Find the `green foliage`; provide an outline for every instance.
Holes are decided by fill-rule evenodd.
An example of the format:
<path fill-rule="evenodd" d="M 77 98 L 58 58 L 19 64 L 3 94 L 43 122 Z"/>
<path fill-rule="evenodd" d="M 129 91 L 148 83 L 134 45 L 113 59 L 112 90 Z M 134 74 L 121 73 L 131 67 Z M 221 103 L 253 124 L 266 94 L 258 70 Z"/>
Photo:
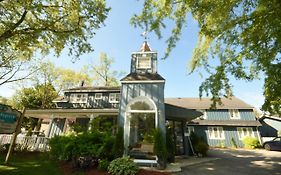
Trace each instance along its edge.
<path fill-rule="evenodd" d="M 25 107 L 29 109 L 42 109 L 53 108 L 55 107 L 54 103 L 52 103 L 53 100 L 58 97 L 58 95 L 54 88 L 52 84 L 39 84 L 34 87 L 29 88 L 25 88 L 21 90 L 17 91 L 17 93 L 13 96 L 12 103 L 13 107 L 15 107 L 17 109 L 23 109 L 23 107 Z"/>
<path fill-rule="evenodd" d="M 199 155 L 206 156 L 207 154 L 208 149 L 209 151 L 209 146 L 204 139 L 200 138 L 193 132 L 191 132 L 190 137 L 190 139 L 192 143 L 192 145 L 196 154 Z"/>
<path fill-rule="evenodd" d="M 111 162 L 106 159 L 103 159 L 99 161 L 98 168 L 100 170 L 107 171 L 110 163 Z"/>
<path fill-rule="evenodd" d="M 232 137 L 231 139 L 231 143 L 234 148 L 237 148 L 238 147 L 235 139 Z"/>
<path fill-rule="evenodd" d="M 243 140 L 244 147 L 249 149 L 260 148 L 261 146 L 261 145 L 258 139 L 253 137 L 245 137 Z"/>
<path fill-rule="evenodd" d="M 123 156 L 124 146 L 124 132 L 122 127 L 118 127 L 118 128 L 115 140 L 113 147 L 113 153 L 115 158 L 121 157 Z"/>
<path fill-rule="evenodd" d="M 61 0 L 43 1 L 3 1 L 1 1 L 0 26 L 0 61 L 0 76 L 1 78 L 0 85 L 5 83 L 12 82 L 26 78 L 29 74 L 22 76 L 16 76 L 16 74 L 25 73 L 23 70 L 27 71 L 29 70 L 27 66 L 33 59 L 33 57 L 39 53 L 44 56 L 53 51 L 57 57 L 67 45 L 70 54 L 76 59 L 81 55 L 93 51 L 92 46 L 89 41 L 95 34 L 95 30 L 99 29 L 104 23 L 110 9 L 106 5 L 105 0 L 84 0 L 83 2 L 77 1 L 65 1 Z"/>
<path fill-rule="evenodd" d="M 281 130 L 278 131 L 278 136 L 281 137 Z"/>
<path fill-rule="evenodd" d="M 115 123 L 114 118 L 107 116 L 99 116 L 95 118 L 91 121 L 90 126 L 92 132 L 97 131 L 101 132 L 105 132 L 109 134 L 113 134 L 115 130 Z"/>
<path fill-rule="evenodd" d="M 170 163 L 175 161 L 175 146 L 174 142 L 175 143 L 173 135 L 172 128 L 168 128 L 167 126 L 166 131 L 166 140 L 167 156 L 167 161 L 170 162 Z"/>
<path fill-rule="evenodd" d="M 50 155 L 59 160 L 71 160 L 76 158 L 80 156 L 90 156 L 97 157 L 103 159 L 109 159 L 109 160 L 113 159 L 112 149 L 113 149 L 114 138 L 111 136 L 103 133 L 97 132 L 87 133 L 89 132 L 85 132 L 77 135 L 59 136 L 56 136 L 50 140 Z"/>
<path fill-rule="evenodd" d="M 196 153 L 203 156 L 207 156 L 207 152 L 209 149 L 209 145 L 205 142 L 201 140 L 195 145 L 194 149 Z"/>
<path fill-rule="evenodd" d="M 222 139 L 219 143 L 218 147 L 222 148 L 226 148 L 225 143 L 224 139 L 223 141 Z"/>
<path fill-rule="evenodd" d="M 100 63 L 93 65 L 95 66 L 87 67 L 85 68 L 88 69 L 93 76 L 94 84 L 100 86 L 119 86 L 119 83 L 118 78 L 120 78 L 120 76 L 124 75 L 124 72 L 122 71 L 111 70 L 111 67 L 114 62 L 114 59 L 110 58 L 109 57 L 106 53 L 100 53 L 99 62 Z"/>
<path fill-rule="evenodd" d="M 158 158 L 159 161 L 162 162 L 166 162 L 168 154 L 167 151 L 165 140 L 165 138 L 162 133 L 160 129 L 161 128 L 156 128 L 155 130 L 154 137 L 155 141 L 154 139 L 154 152 Z"/>
<path fill-rule="evenodd" d="M 184 29 L 187 22 L 192 20 L 187 20 L 190 13 L 194 19 L 197 20 L 199 27 L 199 33 L 197 46 L 194 50 L 190 64 L 190 72 L 194 72 L 197 69 L 202 68 L 207 71 L 210 75 L 201 85 L 199 91 L 200 97 L 204 93 L 212 95 L 213 103 L 212 107 L 219 103 L 222 96 L 232 97 L 232 87 L 229 76 L 247 81 L 250 81 L 258 78 L 259 74 L 265 74 L 264 93 L 266 99 L 262 109 L 274 113 L 281 114 L 280 85 L 280 58 L 281 33 L 279 30 L 281 26 L 281 22 L 280 13 L 281 5 L 280 1 L 276 0 L 269 1 L 265 0 L 253 1 L 244 0 L 208 1 L 188 0 L 190 1 L 177 1 L 165 0 L 161 1 L 155 0 L 145 0 L 142 12 L 132 17 L 131 22 L 134 26 L 144 28 L 149 31 L 154 31 L 160 39 L 162 33 L 166 33 L 165 28 L 168 23 L 171 29 L 171 35 L 166 39 L 167 45 L 165 57 L 166 59 L 172 50 L 180 39 L 181 34 Z"/>
<path fill-rule="evenodd" d="M 108 172 L 113 175 L 133 175 L 137 174 L 138 170 L 138 166 L 128 157 L 121 157 L 116 159 L 111 162 L 108 168 Z"/>

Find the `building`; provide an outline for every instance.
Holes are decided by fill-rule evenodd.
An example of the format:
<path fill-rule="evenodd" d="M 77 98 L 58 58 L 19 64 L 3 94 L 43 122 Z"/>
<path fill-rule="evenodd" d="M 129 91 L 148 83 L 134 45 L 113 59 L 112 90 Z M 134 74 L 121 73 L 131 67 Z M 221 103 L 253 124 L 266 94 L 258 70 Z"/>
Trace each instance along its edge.
<path fill-rule="evenodd" d="M 242 147 L 241 139 L 246 136 L 258 137 L 257 127 L 259 124 L 253 113 L 253 107 L 234 97 L 231 99 L 223 99 L 223 105 L 218 106 L 217 110 L 210 110 L 211 99 L 187 98 L 165 98 L 164 91 L 166 80 L 158 73 L 157 66 L 157 53 L 151 50 L 147 42 L 144 42 L 139 51 L 132 53 L 130 74 L 121 79 L 121 87 L 89 87 L 83 86 L 72 88 L 64 91 L 64 96 L 54 100 L 57 107 L 56 109 L 27 110 L 25 115 L 49 120 L 48 129 L 44 131 L 47 137 L 51 137 L 62 134 L 68 131 L 72 125 L 77 124 L 81 126 L 87 127 L 92 120 L 99 117 L 107 121 L 124 129 L 124 142 L 125 148 L 124 153 L 139 160 L 139 158 L 146 159 L 152 152 L 152 146 L 146 138 L 149 138 L 153 129 L 159 127 L 164 135 L 166 131 L 166 124 L 168 123 L 172 126 L 174 135 L 176 151 L 177 155 L 188 154 L 188 133 L 192 131 L 206 139 L 211 146 L 216 146 L 224 142 L 225 146 L 231 146 L 231 140 L 235 139 L 238 145 Z"/>
<path fill-rule="evenodd" d="M 262 138 L 270 137 L 268 138 L 276 137 L 281 134 L 281 118 L 276 116 L 263 115 L 259 120 L 262 125 L 260 128 L 260 133 Z"/>
<path fill-rule="evenodd" d="M 206 140 L 209 145 L 213 147 L 233 147 L 235 143 L 239 147 L 243 147 L 242 139 L 248 136 L 258 138 L 260 141 L 260 136 L 257 128 L 261 125 L 257 120 L 254 114 L 253 107 L 244 102 L 236 97 L 232 97 L 231 99 L 223 98 L 221 99 L 222 105 L 217 104 L 216 109 L 210 109 L 212 102 L 210 98 L 169 98 L 164 101 L 168 104 L 171 104 L 183 107 L 185 108 L 194 109 L 203 113 L 200 117 L 187 122 L 187 132 L 189 133 L 192 131 L 205 140 Z"/>

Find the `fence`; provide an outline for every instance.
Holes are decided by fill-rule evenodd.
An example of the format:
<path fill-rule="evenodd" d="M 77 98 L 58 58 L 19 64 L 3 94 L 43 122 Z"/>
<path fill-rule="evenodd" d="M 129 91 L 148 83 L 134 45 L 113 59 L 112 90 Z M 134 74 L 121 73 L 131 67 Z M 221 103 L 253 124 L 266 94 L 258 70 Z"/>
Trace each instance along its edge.
<path fill-rule="evenodd" d="M 49 150 L 48 142 L 49 144 L 49 138 L 45 137 L 24 136 L 19 135 L 18 134 L 16 141 L 16 143 L 15 150 L 19 150 L 36 151 L 40 151 L 44 152 Z M 0 150 L 1 148 L 8 149 L 4 146 L 10 144 L 12 137 L 12 135 L 0 135 Z"/>

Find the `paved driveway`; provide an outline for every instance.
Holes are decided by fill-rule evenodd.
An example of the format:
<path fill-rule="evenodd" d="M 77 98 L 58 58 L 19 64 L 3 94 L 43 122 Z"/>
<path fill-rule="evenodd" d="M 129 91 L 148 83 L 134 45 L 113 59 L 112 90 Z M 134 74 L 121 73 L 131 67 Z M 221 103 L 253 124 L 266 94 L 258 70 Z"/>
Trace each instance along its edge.
<path fill-rule="evenodd" d="M 209 151 L 209 155 L 212 157 L 217 157 L 220 159 L 213 161 L 185 167 L 182 172 L 174 174 L 179 175 L 281 175 L 281 152 L 261 150 L 243 150 L 221 149 L 214 149 Z"/>

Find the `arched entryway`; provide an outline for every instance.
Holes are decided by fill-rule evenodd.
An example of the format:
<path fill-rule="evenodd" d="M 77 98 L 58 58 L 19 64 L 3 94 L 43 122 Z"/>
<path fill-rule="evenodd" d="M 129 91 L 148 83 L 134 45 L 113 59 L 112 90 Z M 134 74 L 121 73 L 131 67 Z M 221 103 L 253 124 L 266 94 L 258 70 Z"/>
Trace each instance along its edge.
<path fill-rule="evenodd" d="M 155 158 L 153 151 L 153 132 L 156 127 L 158 127 L 158 118 L 157 107 L 153 100 L 145 96 L 141 96 L 133 99 L 129 103 L 126 108 L 126 113 L 124 131 L 124 138 L 125 154 L 137 159 L 146 159 Z"/>

